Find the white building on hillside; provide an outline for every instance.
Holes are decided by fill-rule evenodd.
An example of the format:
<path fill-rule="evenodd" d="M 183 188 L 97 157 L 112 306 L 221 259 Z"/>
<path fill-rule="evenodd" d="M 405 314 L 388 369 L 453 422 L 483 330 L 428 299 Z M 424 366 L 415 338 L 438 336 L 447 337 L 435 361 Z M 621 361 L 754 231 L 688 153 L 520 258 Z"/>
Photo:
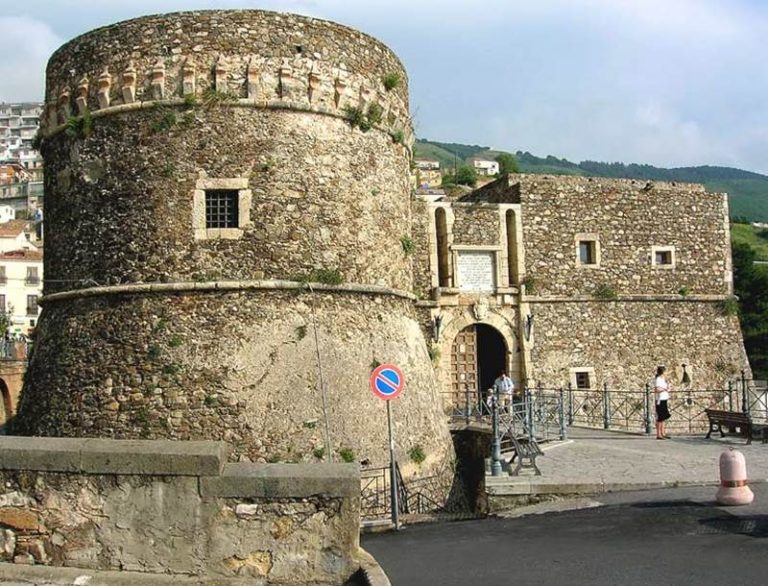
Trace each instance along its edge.
<path fill-rule="evenodd" d="M 478 159 L 472 159 L 472 164 L 474 168 L 478 175 L 487 176 L 498 175 L 500 170 L 498 162 L 490 160 Z"/>
<path fill-rule="evenodd" d="M 9 318 L 9 333 L 28 335 L 36 325 L 39 313 L 38 299 L 42 293 L 43 271 L 42 252 L 32 242 L 31 223 L 21 220 L 10 220 L 0 224 L 0 308 Z"/>

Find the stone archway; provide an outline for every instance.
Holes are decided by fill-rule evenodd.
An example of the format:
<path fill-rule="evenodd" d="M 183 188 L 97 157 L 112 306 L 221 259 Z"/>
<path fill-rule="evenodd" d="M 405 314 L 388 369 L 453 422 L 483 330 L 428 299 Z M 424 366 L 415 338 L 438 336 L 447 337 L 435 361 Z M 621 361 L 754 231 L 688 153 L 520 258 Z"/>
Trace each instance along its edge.
<path fill-rule="evenodd" d="M 4 379 L 0 378 L 0 393 L 1 397 L 0 404 L 0 433 L 3 433 L 6 424 L 13 414 L 13 404 L 10 391 Z"/>
<path fill-rule="evenodd" d="M 477 320 L 471 310 L 467 309 L 444 323 L 444 330 L 440 337 L 440 362 L 437 374 L 443 394 L 445 407 L 466 403 L 465 395 L 468 385 L 472 395 L 477 398 L 494 380 L 502 368 L 506 369 L 517 386 L 522 383 L 522 369 L 519 345 L 512 321 L 513 313 L 509 317 L 490 310 L 481 320 Z M 450 317 L 449 311 L 443 313 L 446 318 Z M 461 400 L 456 395 L 460 390 Z"/>

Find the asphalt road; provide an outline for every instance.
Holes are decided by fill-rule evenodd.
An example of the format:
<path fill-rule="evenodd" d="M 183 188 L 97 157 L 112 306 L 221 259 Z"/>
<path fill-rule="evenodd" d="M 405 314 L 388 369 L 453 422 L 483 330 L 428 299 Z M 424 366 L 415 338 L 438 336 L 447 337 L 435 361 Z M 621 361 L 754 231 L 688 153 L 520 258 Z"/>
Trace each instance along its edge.
<path fill-rule="evenodd" d="M 768 489 L 761 485 L 752 487 L 756 496 L 754 504 L 744 507 L 718 507 L 714 502 L 714 488 L 682 489 L 611 495 L 595 499 L 604 506 L 504 519 L 492 518 L 482 520 L 409 526 L 401 531 L 363 536 L 362 545 L 378 560 L 394 586 L 429 585 L 506 585 L 519 584 L 596 585 L 747 584 L 768 584 Z"/>

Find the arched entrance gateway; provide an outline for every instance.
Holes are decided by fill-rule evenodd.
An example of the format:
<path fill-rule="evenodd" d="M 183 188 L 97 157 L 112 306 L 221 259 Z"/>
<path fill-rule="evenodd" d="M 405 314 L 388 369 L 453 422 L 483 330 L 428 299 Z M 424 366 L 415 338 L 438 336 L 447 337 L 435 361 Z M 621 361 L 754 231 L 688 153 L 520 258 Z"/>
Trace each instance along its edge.
<path fill-rule="evenodd" d="M 503 335 L 495 328 L 486 324 L 478 323 L 467 326 L 457 334 L 452 344 L 451 353 L 451 387 L 454 398 L 455 404 L 464 406 L 467 401 L 467 395 L 471 397 L 470 401 L 480 403 L 486 390 L 492 387 L 495 379 L 499 375 L 500 371 L 508 369 L 508 347 Z"/>

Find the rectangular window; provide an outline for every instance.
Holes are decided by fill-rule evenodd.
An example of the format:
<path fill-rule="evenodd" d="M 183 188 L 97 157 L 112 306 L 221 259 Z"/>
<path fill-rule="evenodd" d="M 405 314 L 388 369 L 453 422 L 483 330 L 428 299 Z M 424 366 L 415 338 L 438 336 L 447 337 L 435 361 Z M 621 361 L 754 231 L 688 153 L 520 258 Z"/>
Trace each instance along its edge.
<path fill-rule="evenodd" d="M 672 255 L 671 251 L 667 250 L 657 251 L 655 257 L 655 263 L 658 265 L 672 265 Z"/>
<path fill-rule="evenodd" d="M 672 246 L 653 246 L 651 252 L 651 257 L 652 265 L 657 268 L 674 268 L 675 264 L 675 248 Z"/>
<path fill-rule="evenodd" d="M 35 285 L 33 286 L 39 285 L 40 282 L 38 270 L 38 267 L 27 267 L 26 282 L 27 285 Z"/>
<path fill-rule="evenodd" d="M 6 284 L 7 282 L 6 267 L 4 266 L 0 266 L 0 284 Z"/>
<path fill-rule="evenodd" d="M 38 295 L 27 295 L 27 315 L 32 316 L 37 316 L 38 312 Z"/>
<path fill-rule="evenodd" d="M 575 373 L 576 383 L 576 388 L 579 390 L 587 390 L 591 389 L 591 384 L 589 372 L 584 371 L 580 371 Z"/>
<path fill-rule="evenodd" d="M 205 207 L 206 229 L 227 228 L 238 228 L 238 190 L 223 190 L 213 189 L 205 191 Z"/>
<path fill-rule="evenodd" d="M 4 294 L 0 295 L 0 311 L 5 312 L 6 310 L 6 297 Z"/>
<path fill-rule="evenodd" d="M 597 264 L 596 241 L 590 240 L 579 241 L 579 260 L 581 265 L 592 265 Z"/>

